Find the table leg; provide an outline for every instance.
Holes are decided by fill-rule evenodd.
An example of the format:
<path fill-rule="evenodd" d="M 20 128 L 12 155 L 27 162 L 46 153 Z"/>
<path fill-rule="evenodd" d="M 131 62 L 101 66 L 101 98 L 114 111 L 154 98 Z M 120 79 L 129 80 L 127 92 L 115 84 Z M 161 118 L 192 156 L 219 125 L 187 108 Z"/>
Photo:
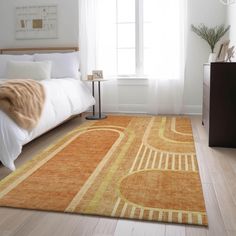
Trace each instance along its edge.
<path fill-rule="evenodd" d="M 92 81 L 92 95 L 95 99 L 94 86 L 94 81 Z M 95 105 L 93 105 L 93 116 L 95 116 Z"/>
<path fill-rule="evenodd" d="M 101 94 L 100 81 L 98 81 L 98 91 L 99 105 L 99 117 L 101 120 Z"/>
<path fill-rule="evenodd" d="M 86 119 L 89 120 L 96 120 L 105 119 L 107 116 L 103 114 L 102 115 L 101 108 L 101 90 L 100 81 L 96 81 L 98 82 L 98 114 L 94 114 L 96 113 L 95 110 L 95 105 L 93 105 L 93 115 L 86 116 Z M 92 94 L 94 98 L 95 96 L 94 85 L 94 81 L 92 81 Z"/>

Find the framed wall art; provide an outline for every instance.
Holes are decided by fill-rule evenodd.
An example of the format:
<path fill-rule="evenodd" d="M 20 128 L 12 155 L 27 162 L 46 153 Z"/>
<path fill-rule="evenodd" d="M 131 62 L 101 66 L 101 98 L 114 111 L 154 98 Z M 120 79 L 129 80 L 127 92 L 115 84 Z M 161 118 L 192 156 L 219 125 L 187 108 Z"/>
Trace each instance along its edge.
<path fill-rule="evenodd" d="M 228 40 L 224 42 L 220 45 L 220 47 L 217 57 L 216 61 L 220 62 L 224 62 L 226 58 L 227 52 L 229 45 L 230 41 Z"/>
<path fill-rule="evenodd" d="M 44 39 L 57 38 L 57 5 L 50 5 L 46 6 L 20 6 L 16 7 L 15 12 L 16 17 L 15 36 L 16 39 Z"/>
<path fill-rule="evenodd" d="M 94 79 L 103 79 L 103 71 L 101 70 L 93 70 L 92 73 L 94 77 Z"/>

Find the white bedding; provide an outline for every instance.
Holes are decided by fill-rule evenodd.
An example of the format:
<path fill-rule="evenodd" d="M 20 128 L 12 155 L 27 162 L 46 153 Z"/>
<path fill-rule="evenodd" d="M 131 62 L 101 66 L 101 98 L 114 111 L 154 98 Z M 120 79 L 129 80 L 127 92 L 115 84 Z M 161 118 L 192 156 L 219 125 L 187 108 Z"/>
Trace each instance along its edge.
<path fill-rule="evenodd" d="M 35 127 L 31 133 L 21 128 L 17 125 L 4 113 L 0 109 L 0 162 L 11 170 L 15 170 L 14 162 L 21 152 L 22 146 L 32 140 L 36 137 L 44 133 L 50 129 L 56 126 L 71 116 L 77 114 L 79 114 L 85 111 L 92 105 L 96 102 L 95 101 L 90 92 L 86 86 L 83 82 L 77 79 L 67 78 L 63 79 L 55 79 L 45 80 L 41 81 L 45 89 L 46 93 L 46 99 L 43 112 L 37 127 Z"/>

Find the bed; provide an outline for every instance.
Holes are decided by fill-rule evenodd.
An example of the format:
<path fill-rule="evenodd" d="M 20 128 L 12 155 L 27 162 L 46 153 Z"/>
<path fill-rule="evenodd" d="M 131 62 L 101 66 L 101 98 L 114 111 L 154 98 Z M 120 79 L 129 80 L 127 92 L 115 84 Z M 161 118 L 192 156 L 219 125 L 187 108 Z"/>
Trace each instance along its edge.
<path fill-rule="evenodd" d="M 85 111 L 96 102 L 95 101 L 86 85 L 80 80 L 79 75 L 66 77 L 64 75 L 61 77 L 54 77 L 59 72 L 52 69 L 52 75 L 50 79 L 40 80 L 40 82 L 44 87 L 46 98 L 41 117 L 35 128 L 30 132 L 20 127 L 3 112 L 0 109 L 0 160 L 3 165 L 13 171 L 15 170 L 14 162 L 21 152 L 24 145 L 46 132 L 62 123 L 66 120 Z M 36 54 L 32 55 L 34 58 L 38 56 L 39 60 L 56 55 L 55 51 L 65 51 L 65 49 L 57 48 L 55 49 L 50 49 L 51 54 Z M 48 51 L 48 49 L 20 49 L 24 51 Z M 4 83 L 6 80 L 4 75 L 0 73 L 0 83 Z M 69 53 L 64 54 L 60 53 L 61 58 Z M 7 53 L 14 51 L 8 48 Z M 13 49 L 19 54 L 19 50 Z M 68 50 L 75 48 L 65 48 Z M 1 66 L 1 57 L 0 59 L 0 68 Z"/>

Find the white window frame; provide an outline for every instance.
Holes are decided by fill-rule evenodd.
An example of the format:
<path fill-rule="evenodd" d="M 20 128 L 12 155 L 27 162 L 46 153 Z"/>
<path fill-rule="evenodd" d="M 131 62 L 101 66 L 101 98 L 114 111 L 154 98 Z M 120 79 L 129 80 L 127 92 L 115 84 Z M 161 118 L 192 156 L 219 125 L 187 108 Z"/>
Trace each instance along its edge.
<path fill-rule="evenodd" d="M 136 25 L 135 34 L 135 41 L 136 39 L 135 46 L 135 50 L 136 68 L 136 75 L 141 76 L 143 75 L 143 65 L 144 53 L 143 32 L 143 0 L 135 0 L 135 27 Z"/>
<path fill-rule="evenodd" d="M 135 74 L 119 74 L 118 69 L 118 49 L 123 49 L 119 47 L 118 46 L 118 25 L 122 23 L 118 23 L 118 13 L 117 11 L 116 14 L 116 51 L 117 59 L 116 57 L 117 66 L 116 64 L 117 71 L 117 75 L 122 78 L 127 77 L 134 77 L 139 78 L 139 77 L 143 78 L 144 76 L 143 59 L 144 61 L 144 53 L 143 32 L 143 0 L 135 0 Z M 116 8 L 118 12 L 118 2 L 120 0 L 116 0 Z M 122 22 L 123 24 L 127 24 L 132 22 Z M 123 48 L 124 49 L 129 49 L 128 46 L 127 48 Z"/>

